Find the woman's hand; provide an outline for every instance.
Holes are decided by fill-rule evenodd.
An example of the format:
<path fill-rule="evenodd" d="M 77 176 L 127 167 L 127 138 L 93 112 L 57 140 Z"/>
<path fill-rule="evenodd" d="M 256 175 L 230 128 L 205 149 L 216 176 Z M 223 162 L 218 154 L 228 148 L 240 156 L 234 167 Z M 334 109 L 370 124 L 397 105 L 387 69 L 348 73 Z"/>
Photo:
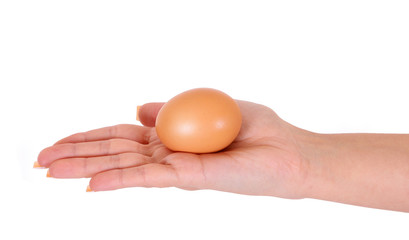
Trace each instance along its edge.
<path fill-rule="evenodd" d="M 270 108 L 250 102 L 238 101 L 243 119 L 242 127 L 238 136 L 232 144 L 222 151 L 208 154 L 197 154 L 171 151 L 164 146 L 157 137 L 154 126 L 157 114 L 164 103 L 151 103 L 141 106 L 139 113 L 140 122 L 145 126 L 129 125 L 119 125 L 75 134 L 61 140 L 54 145 L 45 149 L 39 154 L 38 162 L 41 166 L 49 168 L 49 174 L 56 178 L 70 178 L 91 177 L 90 188 L 94 191 L 111 190 L 128 187 L 175 187 L 192 190 L 199 189 L 211 189 L 242 194 L 275 196 L 286 198 L 313 198 L 369 207 L 409 212 L 409 147 L 409 134 L 317 134 L 297 128 L 280 119 Z"/>
<path fill-rule="evenodd" d="M 192 190 L 199 189 L 211 189 L 242 194 L 259 195 L 268 195 L 289 198 L 302 198 L 304 195 L 309 163 L 304 159 L 297 141 L 297 136 L 308 133 L 287 123 L 281 119 L 268 107 L 245 101 L 237 101 L 241 109 L 243 120 L 241 131 L 233 143 L 223 151 L 206 154 L 197 154 L 181 152 L 174 152 L 166 148 L 157 137 L 154 125 L 157 114 L 164 103 L 149 103 L 142 106 L 139 111 L 139 119 L 144 126 L 132 125 L 120 125 L 98 129 L 72 135 L 41 151 L 38 157 L 38 162 L 41 166 L 49 168 L 49 176 L 56 178 L 74 178 L 91 177 L 89 187 L 94 191 L 111 190 L 128 187 L 175 187 Z"/>

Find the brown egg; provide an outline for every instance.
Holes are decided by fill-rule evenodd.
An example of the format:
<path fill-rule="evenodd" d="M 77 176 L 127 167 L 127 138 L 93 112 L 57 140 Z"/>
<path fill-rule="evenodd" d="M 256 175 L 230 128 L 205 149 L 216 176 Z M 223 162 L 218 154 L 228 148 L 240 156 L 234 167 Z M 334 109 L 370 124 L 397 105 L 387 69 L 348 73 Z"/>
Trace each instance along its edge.
<path fill-rule="evenodd" d="M 229 96 L 221 91 L 209 88 L 198 88 L 183 92 L 169 100 L 161 109 L 158 114 L 156 121 L 156 131 L 162 143 L 172 150 L 196 153 L 206 153 L 215 152 L 223 149 L 230 145 L 237 136 L 240 130 L 242 121 L 241 113 L 238 104 Z"/>

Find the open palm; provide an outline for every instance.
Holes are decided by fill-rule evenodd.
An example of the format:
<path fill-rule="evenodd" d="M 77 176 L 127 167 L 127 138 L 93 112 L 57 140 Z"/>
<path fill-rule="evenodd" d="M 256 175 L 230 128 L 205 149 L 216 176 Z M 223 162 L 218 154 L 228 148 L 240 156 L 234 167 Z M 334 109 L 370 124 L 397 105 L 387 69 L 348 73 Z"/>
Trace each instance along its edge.
<path fill-rule="evenodd" d="M 276 196 L 290 198 L 296 198 L 300 197 L 308 165 L 302 158 L 294 135 L 298 133 L 298 129 L 282 120 L 269 108 L 258 104 L 242 101 L 238 101 L 243 117 L 243 123 L 239 135 L 231 145 L 222 151 L 216 153 L 198 154 L 171 151 L 162 144 L 156 134 L 154 123 L 158 112 L 163 103 L 150 103 L 142 106 L 139 115 L 143 126 L 125 124 L 93 130 L 83 133 L 74 134 L 41 151 L 38 157 L 38 162 L 41 166 L 49 168 L 49 174 L 56 178 L 70 178 L 91 177 L 90 188 L 94 191 L 111 190 L 128 187 L 177 187 L 185 189 L 212 189 L 243 194 Z"/>

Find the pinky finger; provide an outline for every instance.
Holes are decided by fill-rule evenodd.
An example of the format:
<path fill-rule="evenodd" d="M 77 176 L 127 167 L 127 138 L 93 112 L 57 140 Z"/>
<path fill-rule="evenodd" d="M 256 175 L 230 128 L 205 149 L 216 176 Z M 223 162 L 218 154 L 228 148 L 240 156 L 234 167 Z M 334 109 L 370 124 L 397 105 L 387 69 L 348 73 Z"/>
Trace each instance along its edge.
<path fill-rule="evenodd" d="M 175 170 L 172 166 L 155 163 L 151 163 L 140 166 L 130 168 L 118 169 L 110 170 L 105 172 L 99 173 L 92 177 L 90 181 L 88 190 L 97 191 L 101 191 L 114 190 L 122 188 L 133 187 L 170 187 L 177 186 L 179 182 L 178 176 Z"/>

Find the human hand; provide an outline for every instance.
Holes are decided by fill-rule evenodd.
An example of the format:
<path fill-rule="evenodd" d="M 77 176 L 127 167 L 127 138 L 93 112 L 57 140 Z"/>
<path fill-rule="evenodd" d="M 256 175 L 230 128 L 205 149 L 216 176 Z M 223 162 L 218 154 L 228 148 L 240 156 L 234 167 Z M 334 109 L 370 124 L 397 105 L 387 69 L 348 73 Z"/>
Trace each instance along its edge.
<path fill-rule="evenodd" d="M 180 152 L 174 152 L 168 149 L 160 142 L 154 127 L 156 115 L 164 103 L 149 103 L 142 106 L 139 112 L 140 121 L 145 126 L 131 125 L 120 125 L 93 130 L 83 133 L 74 134 L 41 151 L 38 157 L 38 162 L 41 166 L 49 168 L 49 175 L 55 178 L 74 178 L 91 177 L 89 185 L 92 191 L 98 191 L 111 190 L 128 187 L 175 187 L 192 190 L 201 189 L 210 189 L 252 195 L 267 195 L 288 198 L 304 198 L 304 188 L 308 170 L 308 162 L 304 158 L 296 138 L 304 131 L 287 123 L 278 117 L 272 110 L 265 106 L 245 101 L 237 101 L 241 110 L 243 123 L 239 134 L 233 143 L 225 149 L 215 153 L 199 154 Z"/>

